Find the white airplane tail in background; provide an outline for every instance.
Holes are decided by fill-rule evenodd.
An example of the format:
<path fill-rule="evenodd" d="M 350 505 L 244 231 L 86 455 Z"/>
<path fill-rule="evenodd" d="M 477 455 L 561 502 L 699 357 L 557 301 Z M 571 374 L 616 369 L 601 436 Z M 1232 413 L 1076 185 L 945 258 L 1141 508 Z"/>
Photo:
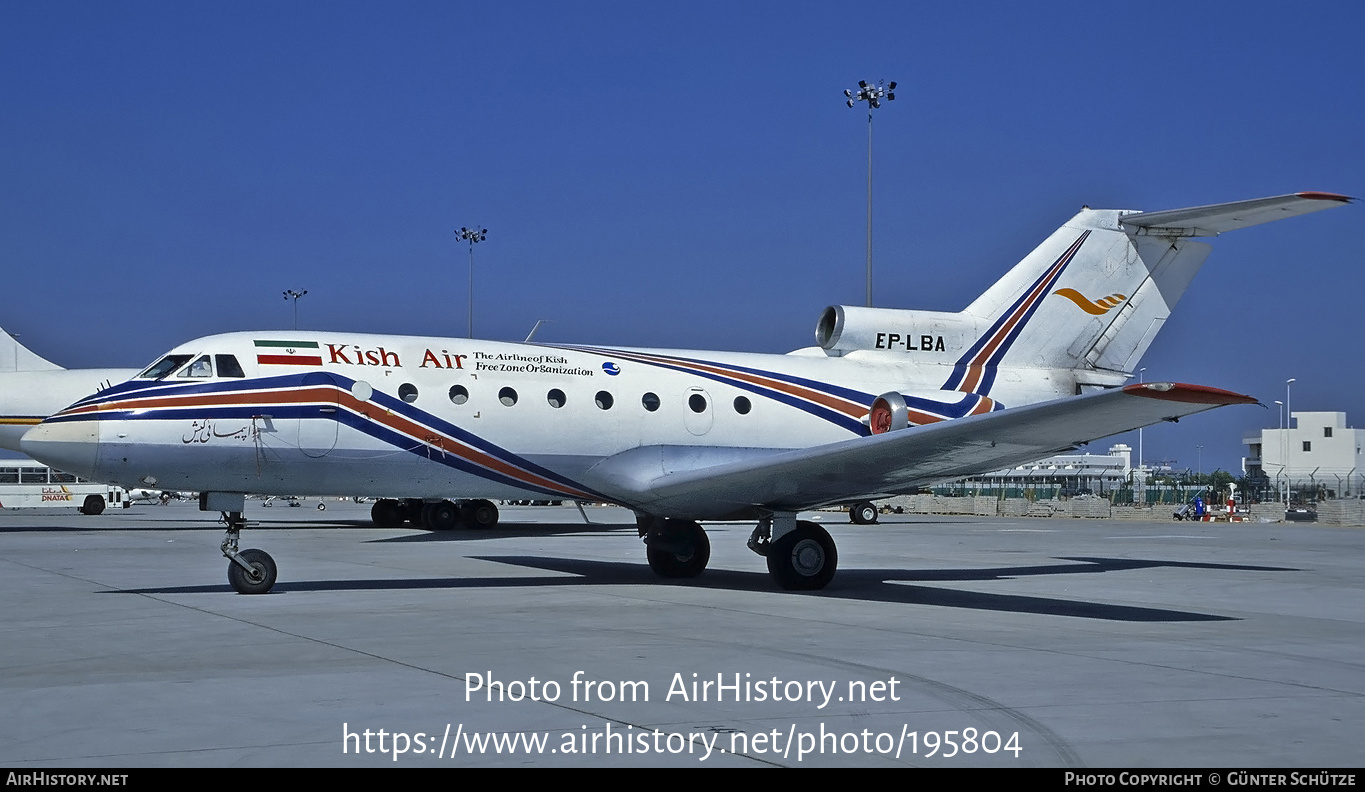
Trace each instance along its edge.
<path fill-rule="evenodd" d="M 19 343 L 15 337 L 0 328 L 0 371 L 37 371 L 58 370 L 62 367 L 50 362 L 34 353 Z"/>
<path fill-rule="evenodd" d="M 817 328 L 817 342 L 834 355 L 856 350 L 911 351 L 954 366 L 942 388 L 988 395 L 1001 367 L 1074 371 L 1077 393 L 1089 386 L 1111 387 L 1125 383 L 1210 252 L 1210 245 L 1192 239 L 1337 206 L 1352 199 L 1329 193 L 1299 193 L 1282 196 L 1160 212 L 1083 209 L 960 313 L 833 306 L 826 311 Z"/>

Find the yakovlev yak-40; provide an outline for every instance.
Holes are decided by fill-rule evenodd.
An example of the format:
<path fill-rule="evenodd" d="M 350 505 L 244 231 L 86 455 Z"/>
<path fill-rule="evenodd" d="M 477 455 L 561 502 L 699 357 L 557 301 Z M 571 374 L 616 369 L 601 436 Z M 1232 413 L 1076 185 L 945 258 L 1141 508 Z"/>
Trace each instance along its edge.
<path fill-rule="evenodd" d="M 105 483 L 200 491 L 202 509 L 225 512 L 229 581 L 239 593 L 267 593 L 276 581 L 275 561 L 258 549 L 237 550 L 246 494 L 376 495 L 372 516 L 381 526 L 416 517 L 429 528 L 496 523 L 495 499 L 559 499 L 614 502 L 635 511 L 651 568 L 663 578 L 688 578 L 704 572 L 711 551 L 700 520 L 756 520 L 750 543 L 783 589 L 820 589 L 832 580 L 837 564 L 836 544 L 821 526 L 796 519 L 799 510 L 851 503 L 856 521 L 876 519 L 868 501 L 931 483 L 996 470 L 1079 447 L 1098 438 L 1225 405 L 1256 403 L 1251 397 L 1208 387 L 1171 383 L 1129 383 L 1133 370 L 1209 253 L 1209 244 L 1192 239 L 1349 203 L 1347 196 L 1312 192 L 1171 211 L 1082 210 L 960 313 L 830 306 L 816 324 L 817 345 L 784 355 L 535 344 L 321 332 L 243 332 L 201 338 L 179 346 L 132 379 L 83 399 L 29 431 L 20 442 L 27 453 L 54 467 Z"/>

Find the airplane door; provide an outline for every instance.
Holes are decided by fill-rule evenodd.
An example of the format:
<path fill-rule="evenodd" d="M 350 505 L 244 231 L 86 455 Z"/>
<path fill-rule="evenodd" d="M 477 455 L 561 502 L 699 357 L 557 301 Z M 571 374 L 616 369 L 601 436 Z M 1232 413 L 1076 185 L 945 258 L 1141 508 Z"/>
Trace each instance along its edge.
<path fill-rule="evenodd" d="M 301 411 L 298 423 L 298 447 L 307 457 L 320 458 L 331 452 L 336 444 L 339 428 L 339 409 L 337 398 L 339 384 L 331 375 L 324 372 L 314 372 L 305 375 L 302 384 L 305 391 L 317 389 L 317 395 L 310 394 L 307 402 L 299 406 Z"/>
<path fill-rule="evenodd" d="M 705 435 L 712 427 L 714 420 L 714 415 L 711 397 L 707 391 L 699 387 L 692 387 L 687 390 L 683 399 L 684 418 L 686 427 L 691 434 L 698 436 Z"/>

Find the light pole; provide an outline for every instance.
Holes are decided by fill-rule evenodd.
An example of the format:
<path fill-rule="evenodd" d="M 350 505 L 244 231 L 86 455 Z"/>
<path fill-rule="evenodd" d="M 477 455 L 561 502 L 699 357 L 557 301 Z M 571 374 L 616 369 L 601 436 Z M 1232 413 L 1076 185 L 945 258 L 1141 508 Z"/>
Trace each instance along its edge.
<path fill-rule="evenodd" d="M 472 340 L 474 329 L 474 243 L 486 240 L 487 229 L 462 227 L 455 232 L 458 240 L 467 240 L 469 244 L 469 296 L 468 319 L 468 337 Z"/>
<path fill-rule="evenodd" d="M 870 85 L 865 81 L 859 81 L 857 93 L 851 90 L 844 90 L 847 106 L 851 108 L 859 101 L 866 101 L 868 105 L 868 176 L 867 205 L 866 307 L 872 307 L 872 150 L 873 110 L 881 106 L 880 101 L 883 97 L 890 101 L 895 99 L 894 91 L 897 85 L 894 81 L 884 85 L 884 81 L 880 81 L 876 86 Z"/>
<path fill-rule="evenodd" d="M 298 312 L 297 310 L 299 298 L 307 294 L 307 290 L 298 291 L 290 289 L 283 291 L 284 299 L 288 300 L 292 298 L 294 302 L 294 329 L 298 330 Z"/>
<path fill-rule="evenodd" d="M 1139 467 L 1143 467 L 1143 428 L 1139 427 Z M 1139 384 L 1144 381 L 1145 366 L 1139 370 Z"/>
<path fill-rule="evenodd" d="M 1278 407 L 1279 417 L 1279 432 L 1277 432 L 1277 439 L 1282 455 L 1280 464 L 1282 473 L 1284 469 L 1285 454 L 1287 456 L 1287 448 L 1285 439 L 1284 424 L 1284 402 L 1280 400 L 1274 400 Z M 1276 483 L 1277 498 L 1280 492 L 1279 483 L 1279 476 L 1277 473 Z M 1262 453 L 1264 460 L 1264 447 Z"/>
<path fill-rule="evenodd" d="M 1202 487 L 1202 451 L 1203 445 L 1196 445 L 1197 453 L 1197 476 L 1196 483 Z"/>
<path fill-rule="evenodd" d="M 1285 458 L 1286 484 L 1285 504 L 1287 510 L 1290 504 L 1292 489 L 1292 476 L 1290 462 L 1290 456 L 1292 452 L 1292 440 L 1290 436 L 1292 432 L 1292 413 L 1290 409 L 1290 386 L 1297 378 L 1291 378 L 1286 381 L 1285 418 L 1286 454 Z"/>

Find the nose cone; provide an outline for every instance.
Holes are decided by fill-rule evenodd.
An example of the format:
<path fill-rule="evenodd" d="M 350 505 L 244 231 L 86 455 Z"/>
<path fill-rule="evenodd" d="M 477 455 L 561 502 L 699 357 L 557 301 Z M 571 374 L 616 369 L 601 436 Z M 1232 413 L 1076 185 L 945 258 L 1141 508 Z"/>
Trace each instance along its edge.
<path fill-rule="evenodd" d="M 97 421 L 69 421 L 54 423 L 42 423 L 27 432 L 20 440 L 20 445 L 24 453 L 53 468 L 85 478 L 99 480 L 96 474 L 99 434 Z"/>

